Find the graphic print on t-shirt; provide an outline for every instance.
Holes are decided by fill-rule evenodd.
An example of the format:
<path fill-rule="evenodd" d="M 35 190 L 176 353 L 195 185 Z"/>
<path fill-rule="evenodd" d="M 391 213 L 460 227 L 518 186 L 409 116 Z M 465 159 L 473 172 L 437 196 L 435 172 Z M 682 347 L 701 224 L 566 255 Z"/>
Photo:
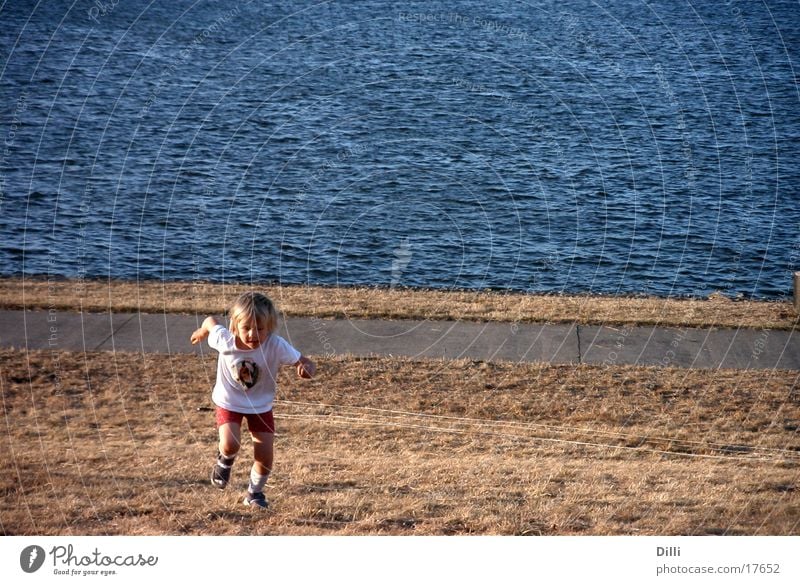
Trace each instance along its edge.
<path fill-rule="evenodd" d="M 254 361 L 246 359 L 236 359 L 231 366 L 233 379 L 240 384 L 245 391 L 253 387 L 257 383 L 259 371 L 257 365 Z"/>

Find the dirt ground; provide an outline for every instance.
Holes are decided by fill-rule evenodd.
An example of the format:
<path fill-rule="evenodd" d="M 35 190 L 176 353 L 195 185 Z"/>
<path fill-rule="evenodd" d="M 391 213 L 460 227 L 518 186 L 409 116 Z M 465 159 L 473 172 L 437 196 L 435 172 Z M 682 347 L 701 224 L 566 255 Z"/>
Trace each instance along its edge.
<path fill-rule="evenodd" d="M 0 385 L 3 415 L 0 533 L 7 535 L 257 535 L 489 534 L 520 535 L 799 535 L 800 527 L 800 373 L 788 371 L 716 371 L 631 367 L 559 366 L 458 361 L 353 358 L 319 359 L 319 375 L 312 381 L 298 380 L 288 368 L 279 381 L 275 470 L 268 486 L 269 512 L 253 511 L 240 504 L 252 458 L 251 444 L 246 440 L 227 491 L 216 490 L 207 480 L 217 449 L 210 392 L 215 370 L 215 357 L 0 350 Z"/>

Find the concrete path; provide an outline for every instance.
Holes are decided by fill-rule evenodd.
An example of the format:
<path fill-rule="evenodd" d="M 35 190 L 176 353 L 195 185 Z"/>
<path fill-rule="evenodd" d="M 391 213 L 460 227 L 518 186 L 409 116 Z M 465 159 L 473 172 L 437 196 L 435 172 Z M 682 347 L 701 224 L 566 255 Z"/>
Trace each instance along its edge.
<path fill-rule="evenodd" d="M 291 318 L 281 324 L 279 333 L 306 355 L 402 356 L 451 359 L 500 360 L 562 364 L 655 365 L 692 368 L 783 369 L 800 370 L 800 332 L 772 330 L 667 328 L 647 326 L 589 326 L 570 324 L 544 325 L 536 324 L 456 322 L 448 321 L 329 320 L 312 318 Z M 75 313 L 56 311 L 0 311 L 0 347 L 80 351 L 120 351 L 174 353 L 215 353 L 207 345 L 191 346 L 189 336 L 205 316 L 129 313 Z"/>

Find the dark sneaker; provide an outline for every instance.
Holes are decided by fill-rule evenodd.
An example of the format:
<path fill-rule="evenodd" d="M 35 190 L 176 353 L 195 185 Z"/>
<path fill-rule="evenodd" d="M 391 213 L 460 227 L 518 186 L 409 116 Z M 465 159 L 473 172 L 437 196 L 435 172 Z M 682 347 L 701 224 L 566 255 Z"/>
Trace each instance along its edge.
<path fill-rule="evenodd" d="M 247 492 L 245 497 L 243 503 L 249 507 L 265 509 L 269 507 L 268 502 L 262 492 L 254 493 Z"/>
<path fill-rule="evenodd" d="M 224 465 L 219 459 L 215 464 L 211 472 L 211 484 L 220 489 L 224 489 L 230 480 L 232 465 Z"/>

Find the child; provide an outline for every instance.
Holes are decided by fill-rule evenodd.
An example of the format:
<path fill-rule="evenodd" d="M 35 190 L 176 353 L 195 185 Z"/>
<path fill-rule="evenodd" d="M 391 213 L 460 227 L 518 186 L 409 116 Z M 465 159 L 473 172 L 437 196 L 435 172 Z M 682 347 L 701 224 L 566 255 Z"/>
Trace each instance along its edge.
<path fill-rule="evenodd" d="M 191 344 L 197 344 L 208 338 L 209 346 L 219 352 L 216 381 L 212 394 L 212 400 L 216 406 L 216 421 L 219 433 L 219 453 L 211 474 L 212 485 L 224 490 L 230 479 L 231 469 L 240 447 L 241 420 L 246 417 L 254 446 L 254 463 L 251 469 L 249 488 L 243 503 L 251 507 L 268 508 L 268 502 L 262 492 L 273 466 L 274 421 L 272 410 L 275 395 L 278 370 L 281 365 L 295 365 L 298 376 L 311 379 L 316 369 L 315 364 L 273 331 L 277 328 L 277 313 L 271 300 L 259 293 L 251 292 L 241 295 L 229 311 L 229 330 L 219 324 L 214 317 L 206 318 L 201 327 L 191 335 Z"/>

